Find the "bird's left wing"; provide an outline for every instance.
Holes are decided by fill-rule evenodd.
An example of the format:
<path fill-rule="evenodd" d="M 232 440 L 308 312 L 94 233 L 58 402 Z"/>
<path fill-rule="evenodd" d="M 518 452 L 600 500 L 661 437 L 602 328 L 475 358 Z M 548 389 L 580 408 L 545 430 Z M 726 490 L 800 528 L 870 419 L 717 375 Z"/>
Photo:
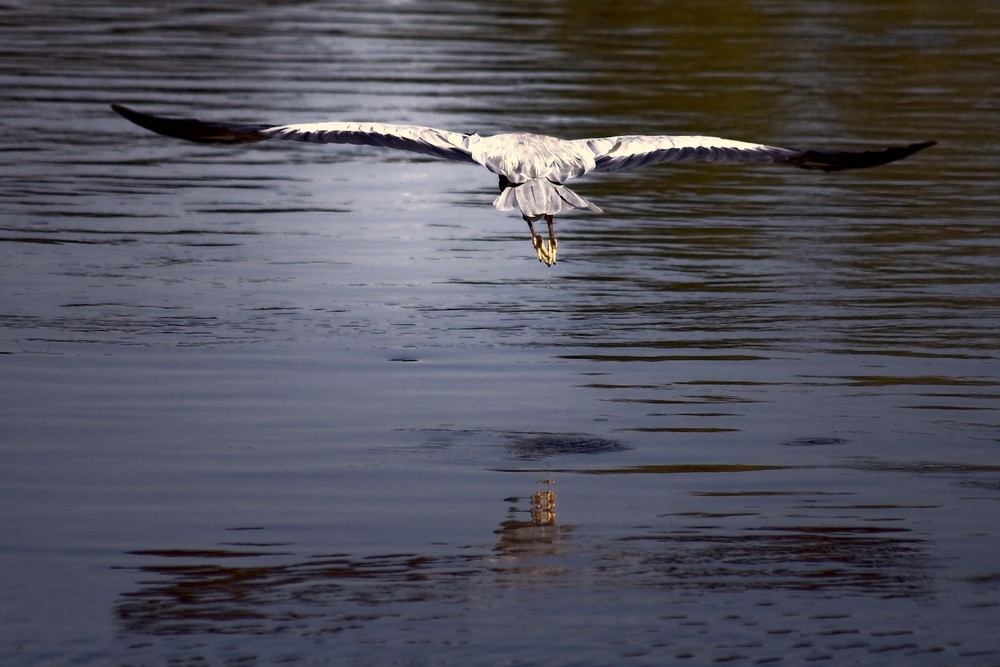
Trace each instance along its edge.
<path fill-rule="evenodd" d="M 909 156 L 936 143 L 932 141 L 861 151 L 829 151 L 792 149 L 705 136 L 655 136 L 633 135 L 577 140 L 576 143 L 586 147 L 595 154 L 595 172 L 629 170 L 667 162 L 762 163 L 777 163 L 808 169 L 831 171 L 878 166 Z"/>
<path fill-rule="evenodd" d="M 237 124 L 203 121 L 191 118 L 172 118 L 142 113 L 118 104 L 112 104 L 112 109 L 135 124 L 160 134 L 201 143 L 251 143 L 275 138 L 317 143 L 333 143 L 377 146 L 409 151 L 451 160 L 474 162 L 468 149 L 469 135 L 419 126 L 338 122 L 280 125 L 276 126 L 260 124 Z"/>

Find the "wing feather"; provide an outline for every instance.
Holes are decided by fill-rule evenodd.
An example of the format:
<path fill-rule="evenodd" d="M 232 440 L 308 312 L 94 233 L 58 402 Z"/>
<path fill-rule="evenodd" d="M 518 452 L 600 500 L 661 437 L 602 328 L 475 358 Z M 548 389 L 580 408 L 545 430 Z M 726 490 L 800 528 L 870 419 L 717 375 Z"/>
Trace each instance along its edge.
<path fill-rule="evenodd" d="M 806 169 L 817 169 L 825 171 L 837 171 L 847 169 L 873 167 L 902 159 L 931 146 L 936 145 L 936 141 L 931 140 L 900 146 L 891 146 L 879 149 L 862 151 L 832 151 L 806 150 L 786 161 L 786 164 Z"/>
<path fill-rule="evenodd" d="M 225 143 L 229 144 L 258 142 L 270 138 L 261 132 L 267 129 L 268 125 L 234 124 L 207 122 L 192 118 L 171 118 L 142 113 L 125 106 L 117 104 L 110 104 L 113 110 L 137 125 L 156 133 L 199 143 Z"/>
<path fill-rule="evenodd" d="M 171 118 L 142 113 L 119 104 L 112 104 L 112 109 L 135 124 L 157 133 L 200 143 L 223 143 L 227 144 L 250 143 L 275 138 L 316 143 L 333 143 L 377 146 L 409 151 L 451 160 L 474 162 L 468 147 L 469 135 L 419 126 L 336 122 L 273 126 L 262 124 L 236 124 L 204 121 L 192 118 Z"/>
<path fill-rule="evenodd" d="M 277 126 L 266 129 L 262 133 L 269 137 L 315 143 L 326 143 L 366 145 L 404 150 L 455 161 L 474 162 L 469 149 L 469 135 L 426 127 L 419 126 L 348 122 L 327 122 Z"/>
<path fill-rule="evenodd" d="M 754 163 L 773 163 L 827 171 L 871 167 L 902 159 L 936 143 L 930 141 L 863 151 L 828 151 L 793 149 L 705 136 L 659 136 L 631 135 L 579 140 L 574 142 L 589 149 L 595 154 L 595 172 L 623 171 L 669 162 Z"/>

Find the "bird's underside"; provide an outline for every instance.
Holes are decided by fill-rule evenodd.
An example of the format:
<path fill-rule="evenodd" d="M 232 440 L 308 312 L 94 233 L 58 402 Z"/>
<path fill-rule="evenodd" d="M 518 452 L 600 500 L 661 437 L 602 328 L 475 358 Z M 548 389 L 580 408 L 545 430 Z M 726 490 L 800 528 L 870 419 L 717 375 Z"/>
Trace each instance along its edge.
<path fill-rule="evenodd" d="M 557 247 L 553 216 L 574 209 L 586 209 L 599 214 L 602 210 L 564 185 L 566 181 L 593 172 L 623 171 L 664 163 L 691 162 L 733 163 L 773 163 L 813 170 L 832 171 L 872 167 L 900 160 L 937 143 L 932 141 L 860 151 L 831 151 L 792 149 L 704 136 L 640 135 L 568 140 L 528 133 L 511 133 L 486 136 L 453 132 L 426 127 L 357 122 L 337 122 L 276 125 L 209 122 L 188 118 L 171 118 L 142 113 L 114 103 L 112 109 L 134 123 L 156 133 L 201 143 L 236 144 L 256 142 L 274 138 L 307 142 L 367 145 L 410 151 L 439 158 L 482 165 L 499 176 L 500 194 L 492 204 L 501 211 L 518 210 L 527 223 L 538 259 L 550 266 L 556 262 Z M 547 222 L 548 238 L 544 239 L 534 231 L 533 222 L 543 219 Z"/>

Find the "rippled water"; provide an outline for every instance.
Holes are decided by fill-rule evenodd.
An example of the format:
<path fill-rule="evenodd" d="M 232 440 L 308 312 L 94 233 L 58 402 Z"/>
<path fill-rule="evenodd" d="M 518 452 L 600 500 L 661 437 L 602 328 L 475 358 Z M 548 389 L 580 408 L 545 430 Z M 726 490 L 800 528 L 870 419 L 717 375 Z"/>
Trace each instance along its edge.
<path fill-rule="evenodd" d="M 710 664 L 1000 665 L 998 526 L 1000 493 L 1000 233 L 996 224 L 1000 13 L 991 2 L 683 2 L 679 3 L 241 2 L 208 3 L 13 3 L 0 4 L 0 424 L 0 663 L 25 665 L 302 664 Z M 231 148 L 185 144 L 144 133 L 107 109 L 111 100 L 169 114 L 247 121 L 379 120 L 485 133 L 523 128 L 571 138 L 634 132 L 714 134 L 783 145 L 859 145 L 939 139 L 939 147 L 878 170 L 825 175 L 763 167 L 677 166 L 581 179 L 576 189 L 607 211 L 560 220 L 560 262 L 550 269 L 535 261 L 522 221 L 492 209 L 496 178 L 483 169 L 364 148 L 273 144 Z"/>

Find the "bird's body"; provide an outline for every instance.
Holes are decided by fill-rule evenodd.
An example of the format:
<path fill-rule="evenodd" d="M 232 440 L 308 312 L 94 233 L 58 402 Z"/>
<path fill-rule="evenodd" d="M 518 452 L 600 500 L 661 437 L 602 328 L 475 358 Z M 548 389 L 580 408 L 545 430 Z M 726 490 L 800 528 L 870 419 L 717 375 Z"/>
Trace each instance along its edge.
<path fill-rule="evenodd" d="M 493 202 L 500 211 L 519 210 L 528 224 L 538 259 L 550 266 L 556 262 L 556 243 L 552 217 L 578 207 L 598 213 L 602 210 L 565 186 L 565 182 L 592 172 L 624 171 L 667 162 L 705 162 L 728 163 L 767 162 L 826 171 L 871 167 L 901 159 L 936 143 L 931 141 L 867 151 L 825 151 L 790 149 L 713 137 L 657 135 L 632 135 L 572 140 L 521 132 L 482 136 L 419 126 L 340 122 L 276 125 L 245 125 L 163 117 L 141 113 L 114 103 L 112 108 L 127 119 L 157 133 L 203 143 L 249 143 L 275 138 L 308 142 L 370 145 L 409 151 L 440 158 L 482 165 L 498 176 L 501 193 Z M 532 222 L 545 218 L 550 236 L 545 240 L 535 233 Z"/>

